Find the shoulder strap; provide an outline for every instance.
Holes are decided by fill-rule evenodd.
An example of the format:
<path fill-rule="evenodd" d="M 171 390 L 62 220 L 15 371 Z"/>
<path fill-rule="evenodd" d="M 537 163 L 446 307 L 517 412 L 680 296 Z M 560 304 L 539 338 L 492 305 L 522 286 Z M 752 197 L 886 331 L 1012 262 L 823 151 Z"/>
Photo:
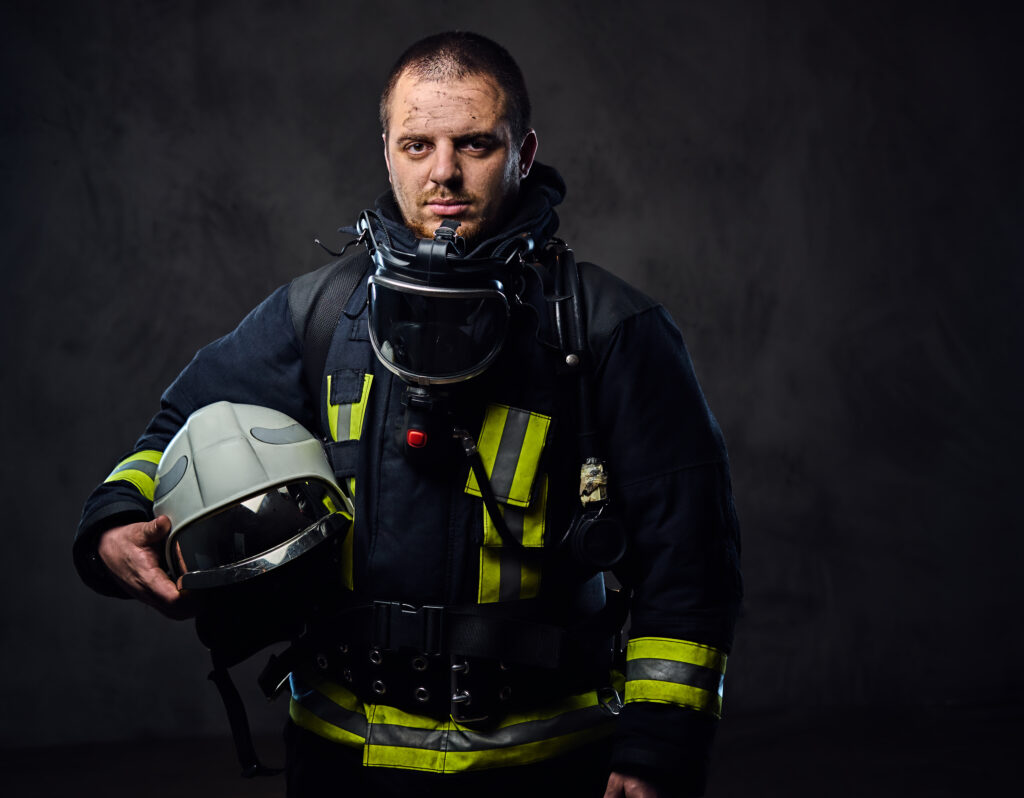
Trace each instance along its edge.
<path fill-rule="evenodd" d="M 358 287 L 369 264 L 369 256 L 361 246 L 354 251 L 317 270 L 294 281 L 289 294 L 289 307 L 295 332 L 303 340 L 303 372 L 309 394 L 315 406 L 319 402 L 320 389 L 329 348 L 341 314 Z"/>

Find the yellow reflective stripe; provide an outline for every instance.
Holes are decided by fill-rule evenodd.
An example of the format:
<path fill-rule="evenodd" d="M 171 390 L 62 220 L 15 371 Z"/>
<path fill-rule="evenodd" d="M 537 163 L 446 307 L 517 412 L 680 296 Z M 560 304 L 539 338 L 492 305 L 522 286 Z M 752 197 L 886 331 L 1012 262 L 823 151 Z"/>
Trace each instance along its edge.
<path fill-rule="evenodd" d="M 546 440 L 551 418 L 531 412 L 519 459 L 509 496 L 509 503 L 514 504 L 524 500 L 527 505 L 530 499 L 535 474 Z"/>
<path fill-rule="evenodd" d="M 332 440 L 337 441 L 360 439 L 362 431 L 373 375 L 366 373 L 363 378 L 363 384 L 360 399 L 355 403 L 333 404 L 330 401 L 333 375 L 328 375 L 327 382 L 327 412 L 329 429 Z"/>
<path fill-rule="evenodd" d="M 327 413 L 330 436 L 333 441 L 356 440 L 361 438 L 373 377 L 372 373 L 363 374 L 362 390 L 359 400 L 353 403 L 333 404 L 330 401 L 333 374 L 327 376 Z M 341 579 L 344 586 L 349 589 L 354 589 L 353 562 L 354 530 L 351 529 L 342 546 Z M 355 498 L 355 477 L 350 477 L 347 481 L 349 497 Z"/>
<path fill-rule="evenodd" d="M 624 703 L 647 702 L 670 704 L 711 713 L 717 717 L 721 716 L 724 678 L 728 655 L 714 647 L 689 641 L 656 637 L 641 637 L 630 641 L 627 648 L 627 664 Z"/>
<path fill-rule="evenodd" d="M 360 747 L 364 745 L 365 739 L 342 728 L 326 722 L 305 708 L 298 701 L 292 700 L 289 706 L 289 714 L 291 718 L 298 726 L 329 740 L 354 747 Z"/>
<path fill-rule="evenodd" d="M 157 468 L 163 452 L 154 450 L 142 450 L 132 454 L 120 462 L 106 478 L 103 484 L 119 481 L 125 481 L 133 485 L 147 500 L 152 501 L 155 493 L 155 480 Z"/>
<path fill-rule="evenodd" d="M 518 508 L 499 505 L 499 509 L 511 533 L 523 542 L 523 548 L 513 545 L 506 545 L 494 525 L 486 508 L 482 508 L 484 523 L 484 542 L 481 547 L 478 580 L 478 603 L 490 603 L 537 597 L 540 591 L 542 555 L 543 550 L 548 481 L 546 475 L 541 475 L 538 495 L 531 507 L 524 511 Z"/>
<path fill-rule="evenodd" d="M 610 722 L 600 726 L 556 737 L 510 746 L 480 751 L 449 751 L 379 745 L 368 742 L 364 750 L 363 765 L 444 773 L 452 773 L 500 767 L 519 766 L 548 759 L 608 736 L 614 731 Z"/>
<path fill-rule="evenodd" d="M 384 706 L 367 706 L 367 717 L 370 723 L 363 760 L 365 765 L 447 773 L 522 764 L 546 759 L 612 733 L 614 717 L 600 700 L 595 690 L 565 699 L 541 711 L 511 714 L 493 730 L 488 732 L 474 731 L 449 719 L 443 721 L 409 714 Z"/>
<path fill-rule="evenodd" d="M 487 406 L 481 431 L 477 441 L 478 450 L 486 472 L 489 476 L 493 474 L 494 465 L 509 410 L 508 406 L 491 404 Z M 465 491 L 477 496 L 482 496 L 475 475 L 471 469 Z"/>
<path fill-rule="evenodd" d="M 499 501 L 519 507 L 529 506 L 540 457 L 549 431 L 551 420 L 548 416 L 502 405 L 488 405 L 477 444 L 481 459 L 495 495 Z M 476 496 L 481 495 L 474 472 L 470 471 L 464 491 Z"/>
<path fill-rule="evenodd" d="M 601 725 L 557 737 L 506 747 L 477 752 L 448 752 L 445 763 L 446 772 L 456 772 L 497 767 L 523 765 L 547 759 L 608 736 L 614 731 L 610 720 Z"/>
<path fill-rule="evenodd" d="M 296 724 L 327 739 L 351 746 L 363 746 L 363 764 L 447 773 L 522 764 L 546 759 L 611 734 L 614 727 L 614 714 L 596 690 L 574 695 L 536 710 L 510 714 L 492 730 L 482 732 L 461 725 L 449 718 L 441 720 L 413 714 L 385 705 L 363 704 L 347 689 L 322 679 L 316 679 L 308 684 L 295 683 L 289 714 Z"/>
<path fill-rule="evenodd" d="M 529 507 L 525 509 L 498 504 L 498 508 L 510 532 L 527 548 L 542 548 L 544 544 L 544 537 L 548 488 L 547 474 L 541 474 L 536 497 Z M 494 524 L 490 514 L 484 506 L 483 511 L 484 546 L 502 546 L 506 544 Z"/>
<path fill-rule="evenodd" d="M 662 681 L 638 680 L 626 680 L 624 703 L 647 702 L 669 704 L 711 713 L 716 717 L 721 717 L 722 707 L 722 697 L 718 694 L 689 685 Z"/>
<path fill-rule="evenodd" d="M 368 373 L 364 375 L 364 379 L 361 396 L 358 402 L 353 405 L 350 416 L 349 439 L 355 440 L 360 439 L 371 385 L 373 379 L 373 375 Z"/>
<path fill-rule="evenodd" d="M 478 580 L 478 603 L 492 603 L 502 601 L 509 601 L 537 597 L 540 589 L 542 551 L 534 549 L 528 550 L 510 546 L 500 547 L 482 547 L 480 549 L 480 562 Z"/>
<path fill-rule="evenodd" d="M 156 450 L 140 450 L 126 458 L 117 466 L 119 467 L 133 461 L 140 460 L 158 465 L 164 452 Z"/>
<path fill-rule="evenodd" d="M 500 577 L 502 548 L 480 547 L 480 562 L 478 580 L 478 603 L 494 603 L 500 601 Z"/>
<path fill-rule="evenodd" d="M 725 653 L 713 647 L 689 641 L 657 637 L 643 637 L 630 640 L 627 647 L 627 661 L 635 659 L 661 659 L 690 664 L 712 669 L 721 674 L 725 674 L 727 658 Z"/>

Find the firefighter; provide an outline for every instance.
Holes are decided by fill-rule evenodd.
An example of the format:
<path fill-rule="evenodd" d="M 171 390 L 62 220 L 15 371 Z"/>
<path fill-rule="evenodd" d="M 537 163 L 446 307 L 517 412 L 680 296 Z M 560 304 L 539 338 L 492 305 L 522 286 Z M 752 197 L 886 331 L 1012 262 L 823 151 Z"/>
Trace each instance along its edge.
<path fill-rule="evenodd" d="M 703 794 L 740 593 L 739 542 L 723 437 L 701 391 L 678 329 L 660 305 L 596 265 L 576 262 L 571 249 L 554 236 L 565 185 L 556 170 L 536 160 L 538 143 L 522 73 L 504 48 L 477 34 L 454 32 L 424 38 L 404 52 L 389 76 L 379 107 L 390 187 L 350 230 L 357 241 L 340 259 L 276 290 L 227 335 L 202 349 L 162 396 L 161 408 L 135 446 L 87 500 L 73 550 L 82 579 L 101 593 L 139 598 L 173 618 L 201 614 L 239 564 L 282 545 L 278 535 L 203 564 L 189 557 L 185 528 L 234 507 L 233 500 L 175 519 L 169 483 L 181 461 L 180 431 L 205 420 L 273 410 L 322 439 L 334 484 L 316 482 L 334 510 L 305 519 L 315 527 L 288 527 L 333 565 L 315 578 L 332 582 L 328 597 L 307 598 L 298 623 L 279 626 L 293 644 L 273 683 L 289 689 L 288 795 L 509 794 L 644 796 Z M 268 612 L 266 603 L 231 602 L 229 618 Z M 615 642 L 628 601 L 631 623 L 621 659 Z M 275 425 L 239 425 L 231 432 L 240 440 Z M 204 638 L 214 648 L 225 624 L 207 623 Z M 610 569 L 623 590 L 605 590 Z M 324 517 L 346 520 L 325 528 Z"/>

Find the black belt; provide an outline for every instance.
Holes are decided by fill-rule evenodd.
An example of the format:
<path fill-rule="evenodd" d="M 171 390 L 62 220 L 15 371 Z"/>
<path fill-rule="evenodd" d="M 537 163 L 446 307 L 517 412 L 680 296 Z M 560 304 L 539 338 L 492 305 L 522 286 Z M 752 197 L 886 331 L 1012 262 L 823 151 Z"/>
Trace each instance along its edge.
<path fill-rule="evenodd" d="M 611 592 L 603 610 L 565 627 L 529 617 L 545 612 L 540 602 L 497 603 L 492 605 L 418 606 L 383 601 L 344 609 L 328 619 L 321 619 L 280 658 L 272 658 L 259 683 L 269 696 L 280 688 L 289 671 L 319 672 L 351 690 L 364 702 L 388 704 L 410 712 L 444 718 L 450 715 L 459 722 L 488 724 L 512 710 L 533 706 L 607 684 L 614 655 L 614 638 L 625 618 L 627 607 L 624 595 Z"/>

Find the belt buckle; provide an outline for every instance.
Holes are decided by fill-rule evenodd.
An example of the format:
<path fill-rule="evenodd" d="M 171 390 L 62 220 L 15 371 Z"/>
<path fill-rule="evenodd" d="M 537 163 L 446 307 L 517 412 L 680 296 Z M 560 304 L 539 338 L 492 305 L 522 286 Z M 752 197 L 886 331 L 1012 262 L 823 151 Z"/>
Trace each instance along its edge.
<path fill-rule="evenodd" d="M 373 645 L 382 651 L 393 652 L 403 648 L 411 648 L 430 656 L 440 655 L 444 646 L 444 606 L 426 605 L 419 607 L 398 602 L 375 601 L 373 605 Z"/>

